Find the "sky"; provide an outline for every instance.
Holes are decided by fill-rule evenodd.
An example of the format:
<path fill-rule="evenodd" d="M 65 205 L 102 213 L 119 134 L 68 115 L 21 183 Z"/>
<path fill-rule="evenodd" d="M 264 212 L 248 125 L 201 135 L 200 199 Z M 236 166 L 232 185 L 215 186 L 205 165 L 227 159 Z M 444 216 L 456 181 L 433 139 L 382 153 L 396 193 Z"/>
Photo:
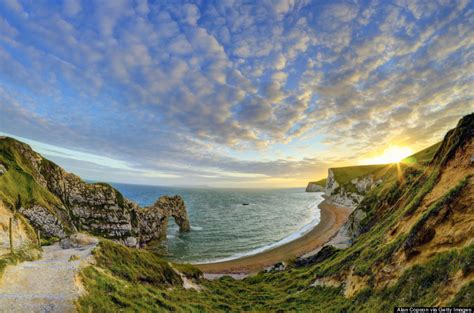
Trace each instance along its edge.
<path fill-rule="evenodd" d="M 277 0 L 273 1 L 127 1 L 121 0 L 89 1 L 33 1 L 1 0 L 0 5 L 0 133 L 20 139 L 56 163 L 86 179 L 114 182 L 161 185 L 193 185 L 221 187 L 278 187 L 303 186 L 309 181 L 325 177 L 328 167 L 361 164 L 397 147 L 416 151 L 441 140 L 446 131 L 455 126 L 460 117 L 474 111 L 474 2 L 466 0 L 320 1 Z"/>

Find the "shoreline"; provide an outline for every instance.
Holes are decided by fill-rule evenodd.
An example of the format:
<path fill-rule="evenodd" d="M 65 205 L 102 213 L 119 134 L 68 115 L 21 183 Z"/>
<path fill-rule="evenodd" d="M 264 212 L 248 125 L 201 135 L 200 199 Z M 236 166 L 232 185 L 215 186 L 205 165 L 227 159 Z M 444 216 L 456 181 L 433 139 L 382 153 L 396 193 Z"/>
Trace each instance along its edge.
<path fill-rule="evenodd" d="M 256 273 L 280 261 L 288 260 L 311 252 L 319 248 L 334 237 L 341 227 L 345 222 L 352 211 L 348 208 L 333 204 L 326 199 L 319 204 L 320 214 L 320 221 L 314 228 L 304 235 L 292 241 L 260 253 L 226 261 L 212 263 L 192 264 L 198 268 L 210 279 L 225 275 L 231 275 L 240 278 L 246 275 Z"/>

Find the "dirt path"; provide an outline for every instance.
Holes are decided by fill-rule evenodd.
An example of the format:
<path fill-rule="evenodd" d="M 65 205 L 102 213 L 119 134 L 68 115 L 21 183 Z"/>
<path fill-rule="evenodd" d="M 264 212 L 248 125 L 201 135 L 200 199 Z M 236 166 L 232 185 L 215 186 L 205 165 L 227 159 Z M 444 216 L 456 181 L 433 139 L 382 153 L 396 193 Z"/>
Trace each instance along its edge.
<path fill-rule="evenodd" d="M 80 284 L 76 280 L 76 275 L 81 267 L 88 264 L 91 259 L 91 252 L 96 244 L 91 244 L 78 248 L 64 249 L 57 243 L 51 246 L 43 247 L 43 255 L 41 259 L 36 261 L 19 263 L 19 265 L 7 267 L 0 282 L 0 312 L 75 312 L 74 300 L 83 292 Z M 74 255 L 80 258 L 74 261 L 69 261 L 72 255 Z"/>

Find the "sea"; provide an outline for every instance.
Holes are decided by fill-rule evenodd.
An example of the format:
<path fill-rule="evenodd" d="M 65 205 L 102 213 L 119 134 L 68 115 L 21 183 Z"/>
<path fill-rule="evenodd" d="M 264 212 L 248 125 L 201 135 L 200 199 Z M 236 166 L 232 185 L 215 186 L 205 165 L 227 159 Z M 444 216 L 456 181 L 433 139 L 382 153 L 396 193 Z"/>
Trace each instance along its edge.
<path fill-rule="evenodd" d="M 152 205 L 161 195 L 178 195 L 183 196 L 188 212 L 192 231 L 182 234 L 172 218 L 170 218 L 166 241 L 162 241 L 159 246 L 152 248 L 158 253 L 171 261 L 191 263 L 206 263 L 230 260 L 259 253 L 291 241 L 304 235 L 320 222 L 320 212 L 318 206 L 323 200 L 322 193 L 306 193 L 304 188 L 276 189 L 234 189 L 148 186 L 112 183 L 123 195 L 142 206 Z"/>

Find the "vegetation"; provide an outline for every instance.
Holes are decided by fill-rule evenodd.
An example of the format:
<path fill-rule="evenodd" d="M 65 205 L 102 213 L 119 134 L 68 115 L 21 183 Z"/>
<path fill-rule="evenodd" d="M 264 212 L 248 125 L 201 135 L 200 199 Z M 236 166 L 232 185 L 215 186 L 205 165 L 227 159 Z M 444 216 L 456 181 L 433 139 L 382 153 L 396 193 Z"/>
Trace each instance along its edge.
<path fill-rule="evenodd" d="M 351 182 L 355 178 L 375 173 L 379 173 L 379 171 L 383 170 L 390 166 L 385 164 L 378 164 L 376 165 L 372 165 L 350 166 L 346 167 L 332 168 L 334 175 L 335 180 L 341 185 L 344 185 Z"/>
<path fill-rule="evenodd" d="M 347 191 L 355 193 L 359 193 L 356 188 L 351 182 L 353 179 L 370 175 L 372 175 L 374 180 L 382 179 L 385 185 L 398 181 L 400 173 L 416 173 L 416 177 L 423 172 L 418 170 L 425 168 L 431 160 L 441 145 L 441 141 L 402 160 L 399 164 L 383 164 L 371 165 L 351 166 L 335 168 L 330 169 L 333 171 L 335 180 L 339 183 L 339 188 L 343 188 Z M 314 183 L 325 187 L 327 179 L 323 179 Z"/>
<path fill-rule="evenodd" d="M 54 205 L 60 205 L 60 200 L 42 186 L 37 183 L 33 176 L 34 171 L 29 163 L 25 161 L 25 157 L 21 153 L 15 146 L 23 144 L 11 138 L 4 138 L 0 140 L 0 161 L 7 169 L 6 173 L 0 176 L 0 198 L 8 205 L 12 208 L 16 208 L 20 204 L 26 205 L 33 204 L 38 204 L 49 209 Z"/>
<path fill-rule="evenodd" d="M 469 218 L 471 211 L 453 206 L 472 192 L 472 178 L 468 176 L 450 189 L 432 203 L 423 203 L 425 198 L 439 182 L 444 165 L 455 153 L 449 147 L 449 142 L 459 147 L 463 144 L 458 139 L 466 135 L 452 130 L 439 147 L 434 146 L 419 154 L 414 154 L 419 162 L 426 162 L 429 167 L 401 165 L 401 176 L 394 167 L 383 165 L 334 169 L 338 180 L 348 182 L 355 177 L 371 173 L 375 175 L 396 175 L 368 192 L 358 208 L 367 214 L 359 224 L 360 234 L 348 249 L 331 249 L 327 256 L 301 266 L 296 264 L 281 272 L 263 273 L 237 281 L 227 276 L 214 281 L 200 280 L 200 274 L 190 266 L 176 265 L 171 266 L 148 252 L 128 249 L 109 242 L 103 242 L 96 253 L 99 257 L 98 263 L 82 272 L 82 277 L 89 293 L 77 302 L 81 312 L 97 311 L 110 312 L 146 311 L 153 312 L 173 310 L 186 312 L 239 311 L 265 312 L 270 311 L 331 312 L 383 312 L 392 311 L 394 306 L 474 305 L 472 276 L 474 269 L 474 244 L 468 239 L 453 247 L 442 237 L 443 250 L 426 252 L 422 257 L 404 258 L 407 244 L 420 249 L 435 236 L 428 228 L 438 226 L 442 223 L 453 223 L 452 212 L 457 210 L 457 219 Z M 200 291 L 184 289 L 177 276 L 171 272 L 175 267 L 202 285 Z M 347 293 L 352 281 L 360 281 L 352 293 Z M 150 262 L 156 263 L 158 275 L 149 270 Z M 473 120 L 470 116 L 464 129 L 473 129 Z M 427 162 L 428 155 L 435 155 L 433 160 Z M 412 240 L 419 237 L 424 240 Z"/>
<path fill-rule="evenodd" d="M 414 164 L 419 164 L 426 165 L 429 163 L 440 146 L 442 142 L 439 142 L 435 144 L 416 153 L 402 160 L 403 163 Z"/>
<path fill-rule="evenodd" d="M 391 311 L 394 305 L 403 306 L 411 305 L 432 306 L 445 296 L 445 284 L 461 273 L 463 277 L 468 277 L 474 270 L 473 261 L 474 245 L 437 254 L 424 263 L 408 267 L 392 285 L 383 288 L 377 287 L 375 274 L 377 268 L 384 264 L 390 264 L 394 255 L 401 249 L 407 236 L 402 234 L 394 241 L 383 244 L 385 235 L 403 215 L 403 204 L 401 209 L 388 214 L 359 237 L 350 248 L 343 250 L 336 250 L 327 258 L 309 266 L 295 267 L 283 272 L 263 273 L 238 281 L 227 276 L 215 281 L 199 280 L 199 271 L 188 265 L 172 265 L 200 283 L 203 291 L 185 290 L 177 280 L 168 280 L 164 274 L 154 279 L 148 268 L 150 258 L 161 267 L 171 270 L 165 262 L 159 262 L 157 257 L 145 251 L 131 250 L 109 242 L 102 242 L 99 251 L 101 255 L 97 267 L 89 267 L 81 274 L 90 294 L 79 300 L 78 304 L 81 311 L 102 311 L 106 312 L 143 310 L 152 312 L 172 310 L 194 312 L 221 311 L 296 311 L 327 312 L 356 311 L 360 312 Z M 336 287 L 312 286 L 318 278 L 347 273 L 352 267 L 356 276 L 367 277 L 368 285 L 352 297 L 345 298 L 343 285 Z M 367 204 L 370 210 L 378 211 L 380 204 L 393 202 L 393 193 L 413 185 L 418 178 L 414 177 L 401 184 L 395 184 L 390 187 L 379 187 L 370 194 L 374 200 Z M 467 184 L 467 180 L 463 180 L 432 206 L 429 212 L 456 198 Z M 451 303 L 467 305 L 472 305 L 472 284 L 468 284 L 453 296 Z M 419 223 L 425 223 L 427 218 L 421 217 Z M 131 271 L 135 274 L 122 274 Z M 137 275 L 143 278 L 134 279 Z"/>
<path fill-rule="evenodd" d="M 362 312 L 391 311 L 394 305 L 403 306 L 411 305 L 422 306 L 434 306 L 443 292 L 446 282 L 466 267 L 465 277 L 472 273 L 472 259 L 474 252 L 474 245 L 440 254 L 424 264 L 414 266 L 406 270 L 393 286 L 380 289 L 369 287 L 364 289 L 352 298 L 343 297 L 343 287 L 334 287 L 312 286 L 321 269 L 321 263 L 309 267 L 293 268 L 287 271 L 272 273 L 263 273 L 240 281 L 227 277 L 212 281 L 200 280 L 203 291 L 185 290 L 176 282 L 170 285 L 168 279 L 162 275 L 158 283 L 154 275 L 145 267 L 133 265 L 135 274 L 139 271 L 142 276 L 141 281 L 127 279 L 122 275 L 115 275 L 114 267 L 121 266 L 121 258 L 126 259 L 130 252 L 128 248 L 115 249 L 116 244 L 108 243 L 105 245 L 101 244 L 100 251 L 113 250 L 115 259 L 102 268 L 90 267 L 82 272 L 82 278 L 86 285 L 89 293 L 78 301 L 78 307 L 81 312 L 126 312 L 145 311 L 149 312 L 170 311 L 200 312 L 217 311 L 249 311 L 260 312 L 275 311 L 330 312 L 355 311 Z M 467 297 L 473 286 L 463 288 L 452 301 L 472 306 L 472 298 Z M 150 257 L 146 251 L 137 251 L 134 262 L 147 264 Z M 167 267 L 166 263 L 159 263 L 159 266 Z"/>
<path fill-rule="evenodd" d="M 0 280 L 2 276 L 5 269 L 8 265 L 14 265 L 20 262 L 37 260 L 41 256 L 41 252 L 37 246 L 33 245 L 28 245 L 19 250 L 16 250 L 14 254 L 10 254 L 4 255 L 0 257 Z"/>
<path fill-rule="evenodd" d="M 310 184 L 314 184 L 322 187 L 325 188 L 327 180 L 327 178 L 325 178 L 314 182 L 310 182 Z"/>

